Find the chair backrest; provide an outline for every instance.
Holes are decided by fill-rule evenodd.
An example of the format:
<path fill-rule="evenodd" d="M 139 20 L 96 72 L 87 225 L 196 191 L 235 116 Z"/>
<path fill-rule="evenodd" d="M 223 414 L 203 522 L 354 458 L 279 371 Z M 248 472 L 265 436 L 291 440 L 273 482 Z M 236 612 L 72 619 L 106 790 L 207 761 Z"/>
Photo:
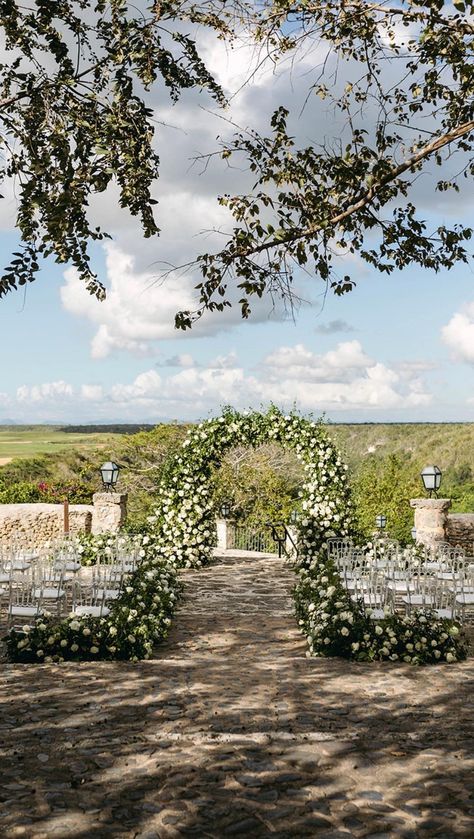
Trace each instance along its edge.
<path fill-rule="evenodd" d="M 92 580 L 93 587 L 104 587 L 110 589 L 121 589 L 125 573 L 122 564 L 100 564 L 93 567 Z"/>
<path fill-rule="evenodd" d="M 328 539 L 328 546 L 327 548 L 328 558 L 335 560 L 336 559 L 340 559 L 351 554 L 354 546 L 352 539 L 336 538 Z"/>
<path fill-rule="evenodd" d="M 83 586 L 79 580 L 74 580 L 72 586 L 72 607 L 73 611 L 78 607 L 93 607 L 94 609 L 98 608 L 101 614 L 106 607 L 105 596 L 105 589 L 97 586 Z"/>
<path fill-rule="evenodd" d="M 34 593 L 34 589 L 31 578 L 26 578 L 22 577 L 15 579 L 12 578 L 9 588 L 9 607 L 20 606 L 37 606 L 41 605 L 41 597 Z"/>

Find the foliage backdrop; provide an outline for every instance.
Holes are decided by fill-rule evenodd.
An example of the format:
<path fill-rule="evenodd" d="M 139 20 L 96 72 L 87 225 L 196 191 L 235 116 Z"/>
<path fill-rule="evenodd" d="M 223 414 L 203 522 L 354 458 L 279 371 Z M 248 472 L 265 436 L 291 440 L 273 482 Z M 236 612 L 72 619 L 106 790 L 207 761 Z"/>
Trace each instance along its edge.
<path fill-rule="evenodd" d="M 442 495 L 453 498 L 453 511 L 465 512 L 474 511 L 474 426 L 470 424 L 345 424 L 330 426 L 330 434 L 341 448 L 349 465 L 349 476 L 353 487 L 357 527 L 365 536 L 371 533 L 376 513 L 385 512 L 392 535 L 409 540 L 413 519 L 408 500 L 423 493 L 418 474 L 424 465 L 434 461 L 443 471 Z M 80 443 L 62 450 L 62 433 L 50 428 L 48 432 L 52 452 L 32 458 L 15 459 L 0 469 L 0 503 L 9 503 L 54 500 L 62 489 L 76 489 L 70 496 L 71 501 L 86 502 L 100 486 L 98 467 L 109 455 L 121 464 L 120 487 L 129 493 L 129 526 L 142 527 L 155 504 L 157 482 L 191 426 L 175 423 L 132 434 L 110 434 L 107 428 L 101 435 L 95 428 L 87 446 L 85 429 L 81 430 Z M 287 518 L 295 505 L 301 482 L 301 468 L 292 453 L 275 444 L 268 443 L 255 449 L 238 446 L 227 453 L 215 477 L 217 503 L 229 500 L 237 519 L 255 526 L 269 519 Z M 31 440 L 35 429 L 16 427 L 15 432 L 15 451 L 21 449 L 21 439 Z M 48 498 L 40 488 L 40 484 L 48 484 Z M 53 443 L 57 432 L 58 444 Z"/>

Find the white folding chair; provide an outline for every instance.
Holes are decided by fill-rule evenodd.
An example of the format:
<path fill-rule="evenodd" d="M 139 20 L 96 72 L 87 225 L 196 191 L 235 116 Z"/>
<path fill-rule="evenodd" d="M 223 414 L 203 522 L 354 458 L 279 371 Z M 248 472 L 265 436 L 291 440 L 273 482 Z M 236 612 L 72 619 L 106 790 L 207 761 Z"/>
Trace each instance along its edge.
<path fill-rule="evenodd" d="M 75 580 L 73 584 L 73 597 L 72 614 L 79 617 L 91 616 L 94 617 L 106 617 L 110 611 L 106 604 L 104 597 L 104 592 L 99 592 L 94 587 L 81 585 L 79 581 Z"/>
<path fill-rule="evenodd" d="M 31 584 L 31 580 L 20 579 L 20 580 L 11 581 L 9 591 L 8 616 L 8 623 L 10 626 L 15 618 L 30 619 L 34 619 L 41 616 L 44 611 L 41 599 L 35 595 Z"/>
<path fill-rule="evenodd" d="M 33 572 L 33 596 L 50 608 L 55 605 L 58 616 L 63 611 L 66 601 L 66 592 L 62 570 L 57 571 L 51 563 L 37 565 Z"/>

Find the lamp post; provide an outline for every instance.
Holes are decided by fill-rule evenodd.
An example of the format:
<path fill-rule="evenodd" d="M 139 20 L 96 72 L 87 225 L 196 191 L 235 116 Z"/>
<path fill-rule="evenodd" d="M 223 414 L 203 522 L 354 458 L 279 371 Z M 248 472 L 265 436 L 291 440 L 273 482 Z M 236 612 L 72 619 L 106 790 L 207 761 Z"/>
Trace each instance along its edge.
<path fill-rule="evenodd" d="M 413 527 L 411 530 L 411 536 L 414 542 L 416 541 L 416 537 L 417 531 L 416 527 Z"/>
<path fill-rule="evenodd" d="M 296 525 L 300 517 L 300 515 L 299 510 L 293 508 L 290 514 L 290 522 L 292 525 Z"/>
<path fill-rule="evenodd" d="M 422 470 L 420 474 L 425 489 L 429 494 L 430 499 L 433 495 L 437 499 L 437 492 L 440 487 L 442 473 L 438 466 L 430 465 Z"/>
<path fill-rule="evenodd" d="M 114 490 L 118 479 L 120 468 L 116 463 L 112 461 L 108 461 L 101 466 L 100 471 L 103 485 L 105 490 L 111 492 Z"/>
<path fill-rule="evenodd" d="M 227 501 L 225 501 L 221 504 L 220 509 L 220 513 L 222 518 L 224 519 L 228 519 L 231 513 L 231 504 Z"/>
<path fill-rule="evenodd" d="M 384 514 L 380 514 L 378 515 L 377 515 L 375 520 L 376 526 L 379 530 L 383 531 L 384 530 L 386 526 L 387 520 L 386 516 Z"/>

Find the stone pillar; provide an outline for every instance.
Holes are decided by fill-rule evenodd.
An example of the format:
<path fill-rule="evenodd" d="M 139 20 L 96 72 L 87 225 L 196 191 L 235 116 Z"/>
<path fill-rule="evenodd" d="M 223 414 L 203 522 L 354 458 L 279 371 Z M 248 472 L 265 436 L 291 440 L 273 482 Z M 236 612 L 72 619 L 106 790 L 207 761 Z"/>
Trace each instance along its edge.
<path fill-rule="evenodd" d="M 424 498 L 410 500 L 410 506 L 415 509 L 414 521 L 414 525 L 416 529 L 416 543 L 421 544 L 429 548 L 433 547 L 440 542 L 446 541 L 446 535 L 448 512 L 451 505 L 451 499 L 444 499 Z"/>
<path fill-rule="evenodd" d="M 229 522 L 225 519 L 220 518 L 216 520 L 217 536 L 217 547 L 220 549 L 225 550 L 229 549 L 230 545 L 230 531 Z"/>
<path fill-rule="evenodd" d="M 93 495 L 93 507 L 92 524 L 91 533 L 96 534 L 107 532 L 117 532 L 125 522 L 127 509 L 127 500 L 128 496 L 126 493 L 98 492 Z"/>

